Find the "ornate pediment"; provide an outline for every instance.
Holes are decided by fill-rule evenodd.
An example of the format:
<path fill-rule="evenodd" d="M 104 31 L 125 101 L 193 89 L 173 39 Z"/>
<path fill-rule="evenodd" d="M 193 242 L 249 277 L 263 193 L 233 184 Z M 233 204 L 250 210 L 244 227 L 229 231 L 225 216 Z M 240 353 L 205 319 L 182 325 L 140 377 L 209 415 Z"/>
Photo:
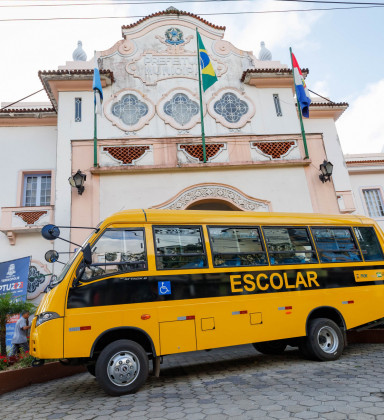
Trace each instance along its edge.
<path fill-rule="evenodd" d="M 183 32 L 178 26 L 168 28 L 164 31 L 164 35 L 155 35 L 154 37 L 159 43 L 158 48 L 145 50 L 139 55 L 132 59 L 125 67 L 128 74 L 139 79 L 146 85 L 155 85 L 161 80 L 176 78 L 186 78 L 198 80 L 198 59 L 196 51 L 193 47 L 196 43 L 196 36 L 192 34 L 185 36 Z M 211 59 L 218 79 L 227 72 L 228 68 L 225 63 L 215 58 L 211 53 Z"/>

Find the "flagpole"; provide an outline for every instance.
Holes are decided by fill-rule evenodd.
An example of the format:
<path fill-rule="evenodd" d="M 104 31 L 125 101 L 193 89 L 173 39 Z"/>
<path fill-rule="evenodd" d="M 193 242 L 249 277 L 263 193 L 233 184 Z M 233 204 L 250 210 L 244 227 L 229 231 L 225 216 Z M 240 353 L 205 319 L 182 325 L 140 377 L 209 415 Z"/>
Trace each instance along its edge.
<path fill-rule="evenodd" d="M 197 51 L 198 63 L 199 83 L 199 91 L 200 105 L 201 125 L 201 131 L 203 151 L 203 162 L 206 163 L 206 154 L 205 135 L 204 128 L 203 111 L 202 98 L 201 77 L 201 67 L 200 62 L 199 45 L 198 38 L 197 33 L 198 35 L 198 30 L 196 26 L 196 33 Z"/>
<path fill-rule="evenodd" d="M 291 60 L 292 72 L 293 80 L 295 89 L 297 105 L 299 116 L 301 128 L 301 132 L 303 140 L 304 149 L 305 153 L 305 159 L 308 159 L 309 157 L 307 144 L 302 115 L 301 107 L 299 103 L 295 80 L 293 63 L 292 56 L 292 49 L 290 46 L 290 56 Z"/>
<path fill-rule="evenodd" d="M 96 167 L 98 166 L 97 151 L 97 125 L 96 106 L 96 90 L 94 90 L 94 167 Z"/>

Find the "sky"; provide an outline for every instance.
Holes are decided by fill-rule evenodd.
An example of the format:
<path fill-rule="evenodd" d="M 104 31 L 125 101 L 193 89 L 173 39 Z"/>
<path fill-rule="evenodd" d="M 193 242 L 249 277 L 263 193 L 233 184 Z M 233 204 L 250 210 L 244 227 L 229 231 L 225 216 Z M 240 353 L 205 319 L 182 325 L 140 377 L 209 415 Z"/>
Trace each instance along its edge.
<path fill-rule="evenodd" d="M 147 4 L 149 0 L 0 0 L 0 102 L 6 102 L 18 100 L 42 88 L 37 74 L 39 70 L 54 70 L 72 59 L 72 52 L 77 46 L 77 41 L 81 40 L 89 60 L 96 50 L 106 50 L 121 39 L 121 26 L 135 22 L 140 18 L 128 16 L 144 16 L 165 9 L 170 6 L 197 14 L 214 24 L 227 27 L 224 38 L 239 48 L 252 51 L 258 56 L 261 41 L 265 42 L 274 59 L 290 66 L 289 47 L 293 49 L 300 66 L 310 70 L 306 81 L 308 88 L 337 102 L 349 102 L 349 108 L 337 121 L 337 128 L 344 153 L 380 153 L 384 145 L 384 120 L 379 100 L 384 96 L 384 54 L 381 49 L 384 44 L 384 33 L 382 26 L 384 15 L 384 7 L 362 9 L 250 14 L 251 11 L 274 11 L 337 7 L 342 5 L 269 0 L 232 1 L 212 2 L 208 1 L 177 3 Z M 76 20 L 34 21 L 3 21 L 9 19 L 51 18 L 52 17 L 83 18 Z M 43 92 L 31 97 L 26 101 L 47 101 L 47 95 Z M 90 20 L 86 17 L 127 16 L 114 19 Z M 64 3 L 73 5 L 64 7 L 45 7 L 52 4 L 59 5 Z M 248 12 L 243 14 L 217 15 L 224 12 Z M 40 5 L 40 7 L 26 7 L 31 5 Z M 208 12 L 213 15 L 202 16 Z"/>

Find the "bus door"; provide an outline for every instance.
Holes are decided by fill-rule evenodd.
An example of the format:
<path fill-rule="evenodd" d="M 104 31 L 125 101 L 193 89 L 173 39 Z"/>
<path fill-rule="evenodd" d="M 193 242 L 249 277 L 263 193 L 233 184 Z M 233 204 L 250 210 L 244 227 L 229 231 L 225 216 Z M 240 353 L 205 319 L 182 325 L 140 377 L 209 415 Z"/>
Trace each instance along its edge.
<path fill-rule="evenodd" d="M 197 350 L 196 333 L 198 313 L 198 296 L 194 283 L 203 277 L 200 271 L 207 271 L 208 263 L 203 235 L 202 226 L 153 226 L 153 230 L 157 276 L 156 276 L 159 298 L 158 313 L 161 355 Z"/>

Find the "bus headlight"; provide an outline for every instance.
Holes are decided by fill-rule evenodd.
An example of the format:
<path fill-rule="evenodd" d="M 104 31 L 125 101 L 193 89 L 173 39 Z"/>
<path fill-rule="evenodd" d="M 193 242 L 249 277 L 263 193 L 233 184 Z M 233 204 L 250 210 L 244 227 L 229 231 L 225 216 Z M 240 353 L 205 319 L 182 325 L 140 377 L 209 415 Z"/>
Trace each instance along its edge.
<path fill-rule="evenodd" d="M 54 312 L 43 312 L 37 316 L 36 325 L 36 327 L 47 321 L 58 318 L 60 318 L 60 315 Z"/>

